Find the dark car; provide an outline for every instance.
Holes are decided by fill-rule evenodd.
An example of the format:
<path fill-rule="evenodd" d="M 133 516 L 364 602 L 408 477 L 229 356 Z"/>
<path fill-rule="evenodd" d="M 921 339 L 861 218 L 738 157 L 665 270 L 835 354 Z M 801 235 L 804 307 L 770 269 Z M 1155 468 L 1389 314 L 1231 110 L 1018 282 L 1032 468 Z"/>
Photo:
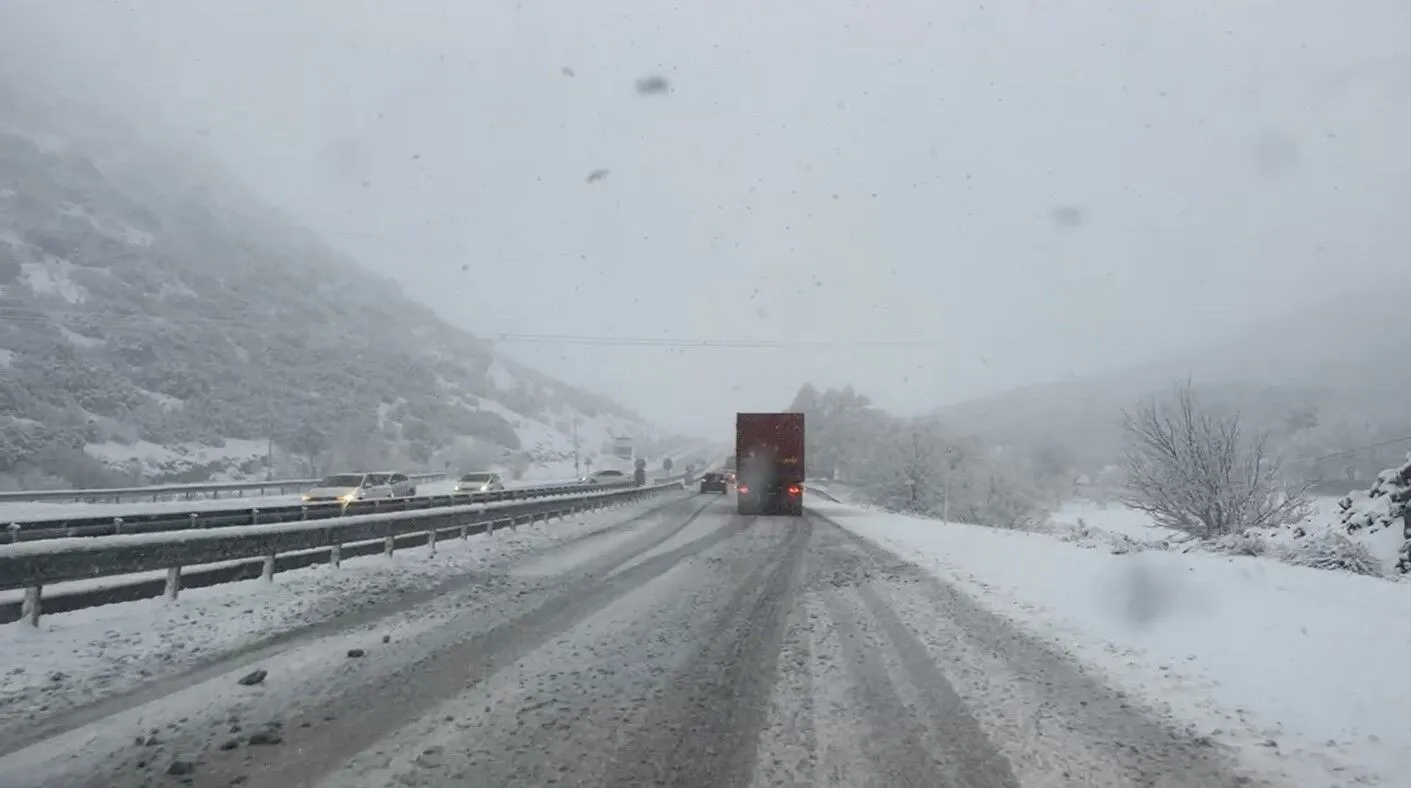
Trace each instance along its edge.
<path fill-rule="evenodd" d="M 717 492 L 724 494 L 728 492 L 727 482 L 724 474 L 711 472 L 703 475 L 700 481 L 700 493 L 713 492 Z"/>

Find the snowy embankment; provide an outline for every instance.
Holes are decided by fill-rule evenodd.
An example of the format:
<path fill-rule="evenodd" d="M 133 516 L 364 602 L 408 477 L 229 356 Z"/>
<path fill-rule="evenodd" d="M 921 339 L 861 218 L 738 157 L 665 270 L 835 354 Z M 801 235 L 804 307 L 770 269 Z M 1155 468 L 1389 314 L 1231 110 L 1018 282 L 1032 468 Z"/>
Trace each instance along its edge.
<path fill-rule="evenodd" d="M 414 593 L 431 589 L 444 582 L 619 523 L 661 502 L 647 502 L 620 509 L 582 514 L 568 520 L 500 530 L 493 535 L 439 542 L 434 556 L 423 547 L 399 551 L 390 558 L 380 555 L 345 559 L 338 570 L 322 565 L 277 574 L 273 585 L 254 580 L 183 591 L 179 600 L 149 599 L 42 617 L 38 629 L 22 622 L 0 626 L 0 730 L 106 697 L 275 638 Z"/>
<path fill-rule="evenodd" d="M 1069 652 L 1154 708 L 1163 709 L 1205 734 L 1310 785 L 1348 784 L 1366 775 L 1378 775 L 1389 784 L 1403 784 L 1411 769 L 1411 585 L 1337 572 L 1290 566 L 1263 558 L 1150 550 L 1126 552 L 1092 549 L 1053 536 L 886 514 L 865 508 L 816 502 L 813 509 L 966 591 L 990 609 L 1043 636 L 1059 650 Z M 1151 542 L 1163 538 L 1129 512 L 1115 507 L 1106 515 L 1069 509 L 1058 518 L 1082 516 L 1089 526 Z"/>

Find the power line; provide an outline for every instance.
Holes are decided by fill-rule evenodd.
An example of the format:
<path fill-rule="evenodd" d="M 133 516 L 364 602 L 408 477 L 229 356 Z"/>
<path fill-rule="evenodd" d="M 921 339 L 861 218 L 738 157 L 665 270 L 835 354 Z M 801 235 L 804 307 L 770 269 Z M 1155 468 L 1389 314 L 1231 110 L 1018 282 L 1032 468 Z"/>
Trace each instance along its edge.
<path fill-rule="evenodd" d="M 1297 459 L 1293 462 L 1315 462 L 1323 460 L 1352 454 L 1370 449 L 1380 448 L 1401 443 L 1411 442 L 1411 436 L 1404 436 L 1366 445 L 1353 447 L 1313 457 Z"/>

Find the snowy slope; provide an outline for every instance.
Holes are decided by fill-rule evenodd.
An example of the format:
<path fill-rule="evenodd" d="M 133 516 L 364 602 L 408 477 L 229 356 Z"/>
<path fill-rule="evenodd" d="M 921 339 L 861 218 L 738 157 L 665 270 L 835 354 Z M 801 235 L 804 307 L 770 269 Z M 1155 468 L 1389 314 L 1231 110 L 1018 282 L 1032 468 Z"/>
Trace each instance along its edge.
<path fill-rule="evenodd" d="M 502 467 L 524 476 L 573 456 L 576 423 L 580 455 L 597 453 L 613 435 L 654 437 L 657 431 L 623 406 L 499 356 L 491 343 L 460 330 L 285 218 L 201 156 L 158 136 L 159 124 L 128 125 L 84 107 L 66 106 L 62 96 L 36 95 L 0 61 L 0 277 L 0 305 L 13 319 L 0 321 L 0 401 L 16 404 L 0 415 L 0 487 L 119 486 L 274 476 L 309 476 L 344 468 L 464 469 Z"/>

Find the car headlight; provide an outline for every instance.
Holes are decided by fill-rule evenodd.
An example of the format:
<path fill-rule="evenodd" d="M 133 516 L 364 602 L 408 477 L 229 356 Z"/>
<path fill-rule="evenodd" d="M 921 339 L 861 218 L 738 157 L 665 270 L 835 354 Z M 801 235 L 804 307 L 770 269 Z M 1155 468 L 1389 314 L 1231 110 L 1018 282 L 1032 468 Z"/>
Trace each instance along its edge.
<path fill-rule="evenodd" d="M 340 497 L 339 500 L 345 503 L 357 501 L 360 496 L 358 491 L 354 491 Z"/>

